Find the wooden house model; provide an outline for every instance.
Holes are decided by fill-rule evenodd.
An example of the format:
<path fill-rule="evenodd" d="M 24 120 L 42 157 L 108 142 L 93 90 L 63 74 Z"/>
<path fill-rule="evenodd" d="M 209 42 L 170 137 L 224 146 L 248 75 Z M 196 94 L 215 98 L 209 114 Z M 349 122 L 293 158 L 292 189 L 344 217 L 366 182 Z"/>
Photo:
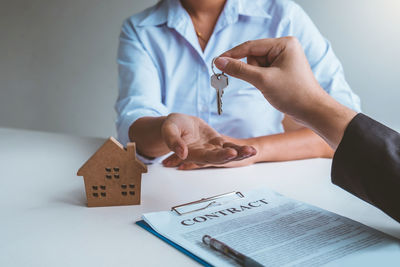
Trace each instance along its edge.
<path fill-rule="evenodd" d="M 147 167 L 141 161 L 136 158 L 136 154 L 135 143 L 128 143 L 126 149 L 114 138 L 110 137 L 87 161 L 78 171 L 77 176 L 84 176 L 84 181 L 87 199 L 87 205 L 91 207 L 125 205 L 135 205 L 140 204 L 141 194 L 141 179 L 142 173 L 147 173 Z"/>

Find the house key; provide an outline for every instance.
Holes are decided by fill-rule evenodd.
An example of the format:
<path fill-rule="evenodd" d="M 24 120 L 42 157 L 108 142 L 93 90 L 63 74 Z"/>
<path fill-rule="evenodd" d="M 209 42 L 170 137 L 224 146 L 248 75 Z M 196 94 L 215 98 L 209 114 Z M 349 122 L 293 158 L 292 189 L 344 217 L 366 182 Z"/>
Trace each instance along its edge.
<path fill-rule="evenodd" d="M 224 90 L 228 85 L 228 78 L 223 72 L 218 74 L 214 72 L 214 62 L 216 58 L 215 57 L 212 61 L 212 68 L 213 74 L 211 77 L 211 86 L 216 89 L 217 99 L 217 104 L 218 114 L 221 115 L 222 113 L 222 98 L 224 91 Z"/>

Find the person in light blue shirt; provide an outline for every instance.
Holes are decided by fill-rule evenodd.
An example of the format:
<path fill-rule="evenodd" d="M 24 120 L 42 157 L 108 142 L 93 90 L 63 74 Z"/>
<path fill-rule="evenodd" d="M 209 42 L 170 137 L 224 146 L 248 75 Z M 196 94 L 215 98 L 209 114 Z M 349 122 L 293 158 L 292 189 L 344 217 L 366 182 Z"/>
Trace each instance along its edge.
<path fill-rule="evenodd" d="M 300 41 L 317 81 L 337 101 L 358 112 L 360 111 L 360 100 L 351 90 L 345 79 L 342 66 L 333 51 L 329 42 L 325 40 L 311 20 L 298 4 L 289 0 L 164 0 L 125 21 L 122 26 L 118 56 L 119 78 L 119 96 L 115 106 L 118 115 L 116 123 L 119 141 L 124 145 L 130 141 L 135 141 L 138 153 L 148 159 L 155 159 L 172 151 L 176 153 L 164 160 L 164 166 L 177 166 L 181 169 L 190 169 L 207 166 L 241 166 L 264 161 L 278 161 L 332 156 L 332 150 L 321 138 L 310 130 L 302 127 L 293 120 L 266 103 L 262 94 L 250 84 L 235 78 L 229 77 L 229 86 L 225 89 L 223 97 L 223 114 L 218 116 L 215 89 L 210 86 L 211 66 L 212 59 L 227 50 L 248 40 L 289 36 L 295 36 Z M 186 136 L 183 127 L 194 126 L 199 132 L 198 137 Z"/>

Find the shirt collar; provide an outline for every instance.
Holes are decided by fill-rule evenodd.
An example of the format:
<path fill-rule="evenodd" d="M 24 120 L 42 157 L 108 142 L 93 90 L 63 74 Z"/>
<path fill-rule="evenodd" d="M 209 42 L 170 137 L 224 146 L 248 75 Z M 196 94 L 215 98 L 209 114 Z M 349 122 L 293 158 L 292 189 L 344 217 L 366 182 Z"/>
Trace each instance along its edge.
<path fill-rule="evenodd" d="M 153 8 L 151 8 L 150 14 L 141 21 L 138 25 L 141 26 L 153 26 L 160 25 L 166 23 L 169 27 L 174 28 L 186 21 L 187 17 L 187 13 L 182 6 L 179 0 L 162 0 Z M 226 23 L 229 24 L 236 22 L 238 19 L 239 15 L 254 17 L 258 17 L 271 18 L 271 15 L 265 11 L 263 7 L 259 3 L 259 1 L 255 0 L 247 1 L 249 0 L 228 0 L 221 15 L 223 16 Z"/>
<path fill-rule="evenodd" d="M 270 19 L 272 17 L 265 9 L 260 3 L 260 1 L 256 0 L 250 0 L 252 1 L 244 0 L 230 0 L 233 2 L 238 6 L 238 13 L 241 15 L 252 17 L 261 17 Z"/>

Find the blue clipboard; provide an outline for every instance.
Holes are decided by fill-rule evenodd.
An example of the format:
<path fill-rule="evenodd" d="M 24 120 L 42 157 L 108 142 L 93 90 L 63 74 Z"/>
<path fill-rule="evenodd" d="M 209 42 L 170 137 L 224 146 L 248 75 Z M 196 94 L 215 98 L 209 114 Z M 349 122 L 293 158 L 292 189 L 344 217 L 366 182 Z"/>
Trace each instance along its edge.
<path fill-rule="evenodd" d="M 204 266 L 208 267 L 212 267 L 213 265 L 210 264 L 194 254 L 187 250 L 186 249 L 170 240 L 157 232 L 148 224 L 143 220 L 139 220 L 141 221 L 137 221 L 136 224 L 146 230 L 159 238 L 167 243 L 193 259 Z"/>
<path fill-rule="evenodd" d="M 211 204 L 216 203 L 217 200 L 229 198 L 230 199 L 233 197 L 238 198 L 242 198 L 245 196 L 240 192 L 235 191 L 227 193 L 218 195 L 206 198 L 202 198 L 202 199 L 184 204 L 179 205 L 171 208 L 171 211 L 175 212 L 179 215 L 181 215 L 205 209 L 207 209 Z M 144 220 L 136 221 L 136 224 L 159 238 L 162 240 L 193 259 L 204 266 L 209 267 L 214 266 L 192 253 L 186 249 L 170 240 L 162 235 L 156 231 L 148 224 Z M 202 208 L 197 207 L 189 211 L 187 210 L 183 210 L 181 209 L 190 206 L 194 204 L 204 204 Z M 207 205 L 204 203 L 208 203 Z"/>

